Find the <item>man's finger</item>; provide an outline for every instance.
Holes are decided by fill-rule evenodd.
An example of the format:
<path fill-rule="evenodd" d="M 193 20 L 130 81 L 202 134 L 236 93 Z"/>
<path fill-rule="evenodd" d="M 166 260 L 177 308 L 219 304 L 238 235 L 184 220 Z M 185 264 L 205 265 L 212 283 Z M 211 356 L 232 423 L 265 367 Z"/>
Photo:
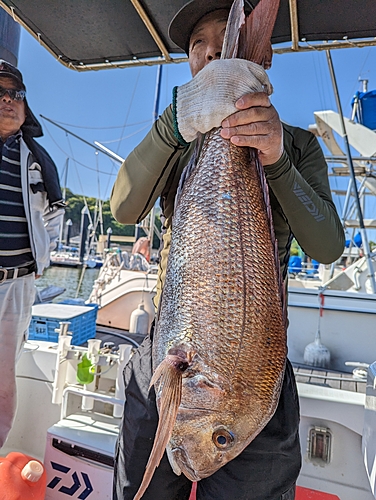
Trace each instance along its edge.
<path fill-rule="evenodd" d="M 258 122 L 269 122 L 273 120 L 274 116 L 278 116 L 275 111 L 272 107 L 267 108 L 265 107 L 258 106 L 256 107 L 249 108 L 242 110 L 240 110 L 229 116 L 224 120 L 221 124 L 223 128 L 228 128 L 237 126 L 246 125 Z"/>
<path fill-rule="evenodd" d="M 271 105 L 268 95 L 264 92 L 252 92 L 247 94 L 246 94 L 236 101 L 235 106 L 240 110 L 247 109 L 247 108 L 260 106 L 265 107 L 270 107 Z"/>
<path fill-rule="evenodd" d="M 221 136 L 228 139 L 233 136 L 238 135 L 250 136 L 259 135 L 267 136 L 273 131 L 270 126 L 269 122 L 255 122 L 249 124 L 232 127 L 226 127 L 222 128 L 221 132 Z"/>

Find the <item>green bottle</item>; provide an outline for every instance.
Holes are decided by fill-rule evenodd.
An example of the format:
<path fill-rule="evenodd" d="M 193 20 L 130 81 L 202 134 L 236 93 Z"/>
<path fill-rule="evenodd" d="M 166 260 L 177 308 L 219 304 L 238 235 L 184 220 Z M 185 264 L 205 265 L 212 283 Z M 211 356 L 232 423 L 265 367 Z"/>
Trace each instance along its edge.
<path fill-rule="evenodd" d="M 95 368 L 93 364 L 88 358 L 86 353 L 82 356 L 82 360 L 77 366 L 77 373 L 76 377 L 79 384 L 85 385 L 89 384 L 94 381 L 94 376 Z"/>

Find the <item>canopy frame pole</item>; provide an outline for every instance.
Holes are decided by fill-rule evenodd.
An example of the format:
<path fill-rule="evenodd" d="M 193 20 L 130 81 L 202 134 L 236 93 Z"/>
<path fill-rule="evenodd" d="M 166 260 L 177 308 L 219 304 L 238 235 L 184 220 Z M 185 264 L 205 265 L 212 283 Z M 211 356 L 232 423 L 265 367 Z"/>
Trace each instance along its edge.
<path fill-rule="evenodd" d="M 330 50 L 326 50 L 326 55 L 334 92 L 338 111 L 345 145 L 345 149 L 352 183 L 353 193 L 354 194 L 358 217 L 364 252 L 367 263 L 372 293 L 376 294 L 376 285 L 372 259 L 369 246 L 367 233 L 365 228 L 364 221 L 359 194 L 357 188 L 356 177 L 347 133 L 344 120 L 342 107 L 339 95 L 338 87 Z"/>
<path fill-rule="evenodd" d="M 299 49 L 299 28 L 298 17 L 297 0 L 289 0 L 289 5 L 290 19 L 291 29 L 292 47 L 291 47 L 293 51 L 298 51 Z"/>
<path fill-rule="evenodd" d="M 149 16 L 146 13 L 144 9 L 138 0 L 130 0 L 142 20 L 147 28 L 152 37 L 160 50 L 163 56 L 167 62 L 172 62 L 172 59 L 166 47 L 159 34 L 150 20 Z"/>

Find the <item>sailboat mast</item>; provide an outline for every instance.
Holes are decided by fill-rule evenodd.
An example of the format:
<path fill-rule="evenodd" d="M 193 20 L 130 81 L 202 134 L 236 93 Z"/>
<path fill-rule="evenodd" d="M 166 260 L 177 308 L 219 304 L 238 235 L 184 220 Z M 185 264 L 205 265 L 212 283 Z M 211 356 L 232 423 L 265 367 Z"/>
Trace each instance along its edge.
<path fill-rule="evenodd" d="M 66 200 L 67 181 L 68 171 L 69 158 L 67 157 L 64 168 L 64 177 L 63 190 L 62 195 L 64 200 Z M 64 223 L 65 216 L 63 216 L 63 217 L 60 228 L 59 242 L 59 246 L 62 246 L 63 237 Z"/>
<path fill-rule="evenodd" d="M 157 74 L 156 83 L 155 96 L 153 112 L 153 122 L 157 120 L 158 119 L 159 109 L 160 97 L 161 89 L 162 69 L 162 65 L 157 66 Z"/>
<path fill-rule="evenodd" d="M 158 120 L 161 89 L 162 74 L 162 70 L 163 66 L 159 65 L 157 68 L 156 84 L 155 91 L 155 95 L 153 111 L 153 122 Z M 155 219 L 155 213 L 156 211 L 155 206 L 151 209 L 149 226 L 150 248 L 150 255 L 151 255 L 153 244 L 154 231 Z M 136 237 L 137 235 L 137 228 L 136 226 Z"/>
<path fill-rule="evenodd" d="M 345 146 L 346 155 L 350 173 L 357 211 L 364 252 L 367 263 L 372 292 L 376 294 L 376 287 L 375 278 L 372 259 L 368 241 L 368 238 L 364 223 L 363 213 L 361 207 L 359 194 L 357 189 L 356 178 L 347 134 L 344 120 L 342 107 L 339 95 L 337 82 L 335 74 L 330 50 L 325 50 L 333 87 L 343 135 Z"/>

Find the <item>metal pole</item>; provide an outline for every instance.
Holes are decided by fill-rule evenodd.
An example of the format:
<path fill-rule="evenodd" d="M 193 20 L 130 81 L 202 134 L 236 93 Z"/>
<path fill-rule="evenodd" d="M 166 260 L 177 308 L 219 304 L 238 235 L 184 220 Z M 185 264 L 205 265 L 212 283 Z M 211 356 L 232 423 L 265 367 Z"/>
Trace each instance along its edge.
<path fill-rule="evenodd" d="M 64 182 L 63 191 L 62 195 L 64 200 L 66 200 L 67 177 L 68 173 L 68 168 L 69 158 L 67 158 L 66 161 L 64 169 Z M 64 221 L 65 216 L 63 214 L 63 217 L 60 228 L 59 245 L 60 246 L 62 246 L 63 237 L 63 233 Z"/>
<path fill-rule="evenodd" d="M 80 244 L 79 251 L 79 255 L 81 264 L 83 264 L 86 251 L 86 246 L 88 229 L 89 225 L 89 212 L 87 207 L 86 206 L 82 209 L 81 213 Z"/>
<path fill-rule="evenodd" d="M 161 89 L 162 69 L 162 65 L 159 65 L 157 71 L 156 87 L 153 114 L 153 121 L 156 121 L 158 118 L 159 110 L 159 106 Z"/>
<path fill-rule="evenodd" d="M 89 146 L 98 151 L 98 148 L 100 148 L 102 153 L 108 156 L 112 159 L 119 162 L 120 164 L 125 160 L 120 157 L 114 153 L 112 152 L 107 148 L 103 146 L 99 143 L 97 143 L 97 146 L 92 144 L 76 134 L 63 127 L 52 120 L 48 118 L 43 115 L 40 115 L 41 117 L 54 125 L 59 128 L 63 130 L 67 133 L 78 139 Z"/>
<path fill-rule="evenodd" d="M 364 252 L 367 263 L 372 292 L 376 294 L 376 286 L 373 265 L 370 253 L 367 234 L 364 224 L 364 221 L 359 196 L 357 189 L 356 178 L 352 159 L 351 155 L 350 146 L 346 130 L 342 108 L 339 96 L 338 88 L 331 55 L 330 50 L 326 50 L 327 59 L 330 73 L 340 119 L 341 126 L 345 144 L 346 155 L 349 167 L 352 183 L 360 229 L 360 231 L 362 238 Z"/>
<path fill-rule="evenodd" d="M 111 247 L 111 241 L 112 229 L 110 226 L 107 230 L 107 244 L 106 242 L 107 249 L 110 249 Z"/>
<path fill-rule="evenodd" d="M 67 246 L 69 246 L 70 242 L 71 230 L 72 224 L 73 224 L 71 219 L 68 219 L 65 225 L 65 236 L 64 238 L 66 247 Z"/>
<path fill-rule="evenodd" d="M 158 120 L 161 89 L 162 73 L 162 65 L 158 66 L 156 82 L 155 99 L 154 103 L 153 116 L 153 121 Z M 155 228 L 155 215 L 156 209 L 154 204 L 154 206 L 149 214 L 150 218 L 149 229 L 149 234 L 148 236 L 150 240 L 149 246 L 150 252 L 150 257 L 152 254 L 153 244 L 153 240 Z"/>

